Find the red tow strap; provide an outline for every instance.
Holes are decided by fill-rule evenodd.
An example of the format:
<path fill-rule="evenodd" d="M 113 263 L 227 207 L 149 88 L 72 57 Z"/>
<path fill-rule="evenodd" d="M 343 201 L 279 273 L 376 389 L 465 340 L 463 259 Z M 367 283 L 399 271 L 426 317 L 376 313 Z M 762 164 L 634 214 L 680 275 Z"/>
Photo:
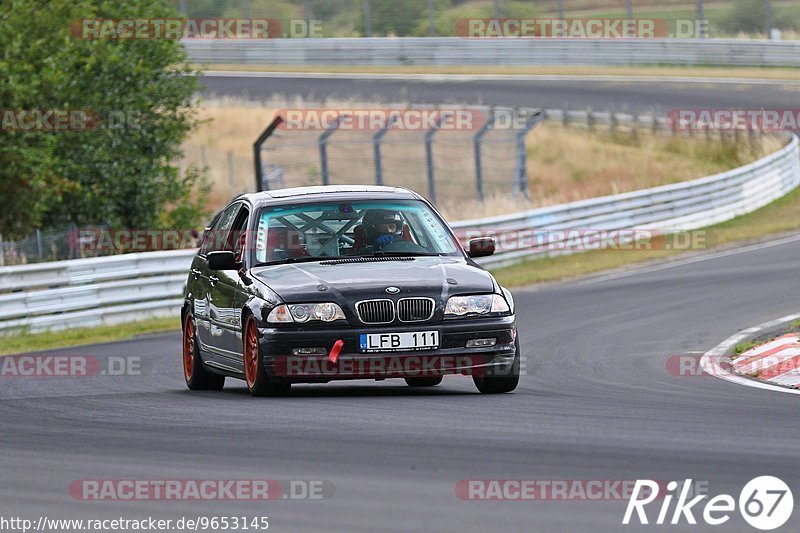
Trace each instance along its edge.
<path fill-rule="evenodd" d="M 328 356 L 329 361 L 334 364 L 337 362 L 340 353 L 344 344 L 343 340 L 339 339 L 334 344 Z"/>

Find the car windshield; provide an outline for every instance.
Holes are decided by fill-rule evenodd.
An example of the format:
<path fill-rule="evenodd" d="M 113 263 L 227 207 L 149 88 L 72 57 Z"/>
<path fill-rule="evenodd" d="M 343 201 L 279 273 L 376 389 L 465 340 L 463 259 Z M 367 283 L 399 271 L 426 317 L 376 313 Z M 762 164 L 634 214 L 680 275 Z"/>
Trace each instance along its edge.
<path fill-rule="evenodd" d="M 323 259 L 381 256 L 395 256 L 459 255 L 461 251 L 458 243 L 450 230 L 424 202 L 417 200 L 325 202 L 265 207 L 259 213 L 255 243 L 255 260 L 256 264 L 308 261 Z"/>

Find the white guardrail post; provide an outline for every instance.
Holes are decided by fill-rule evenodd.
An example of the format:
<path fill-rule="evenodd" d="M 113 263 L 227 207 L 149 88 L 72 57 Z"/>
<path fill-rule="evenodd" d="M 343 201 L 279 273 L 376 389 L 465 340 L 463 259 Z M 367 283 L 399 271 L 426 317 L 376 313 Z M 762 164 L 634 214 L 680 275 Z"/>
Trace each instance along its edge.
<path fill-rule="evenodd" d="M 800 159 L 797 136 L 792 135 L 789 143 L 775 153 L 742 167 L 723 173 L 686 182 L 526 211 L 510 215 L 454 223 L 453 227 L 464 243 L 472 235 L 496 235 L 499 241 L 496 255 L 479 260 L 484 266 L 502 266 L 540 255 L 552 253 L 553 247 L 521 246 L 520 231 L 532 237 L 539 233 L 564 232 L 568 230 L 603 230 L 646 229 L 663 232 L 695 229 L 724 221 L 755 210 L 786 194 L 800 185 Z M 156 316 L 177 316 L 182 302 L 182 292 L 195 249 L 140 253 L 0 268 L 0 334 L 18 330 L 38 331 L 118 323 Z M 561 254 L 576 251 L 565 243 L 556 247 Z"/>

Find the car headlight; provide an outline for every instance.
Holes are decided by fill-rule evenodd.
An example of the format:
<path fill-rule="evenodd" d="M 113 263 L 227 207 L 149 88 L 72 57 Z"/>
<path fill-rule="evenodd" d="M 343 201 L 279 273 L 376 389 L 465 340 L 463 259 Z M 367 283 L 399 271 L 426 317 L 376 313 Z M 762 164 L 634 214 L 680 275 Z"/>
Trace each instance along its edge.
<path fill-rule="evenodd" d="M 510 311 L 509 306 L 504 297 L 498 294 L 483 294 L 479 295 L 459 296 L 450 297 L 445 308 L 445 316 L 456 317 L 471 315 L 485 315 L 491 313 L 506 313 Z"/>
<path fill-rule="evenodd" d="M 280 305 L 271 310 L 266 320 L 271 323 L 291 323 L 289 322 L 303 323 L 315 320 L 315 321 L 330 322 L 341 319 L 346 319 L 342 310 L 337 304 L 329 302 L 323 303 L 293 304 Z"/>

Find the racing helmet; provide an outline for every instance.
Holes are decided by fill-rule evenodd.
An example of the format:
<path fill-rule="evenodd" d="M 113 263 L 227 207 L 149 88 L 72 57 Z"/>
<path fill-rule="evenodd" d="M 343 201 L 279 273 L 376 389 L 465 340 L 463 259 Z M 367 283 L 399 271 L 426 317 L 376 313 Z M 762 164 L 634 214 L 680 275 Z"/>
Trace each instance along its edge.
<path fill-rule="evenodd" d="M 404 227 L 403 220 L 399 212 L 387 209 L 372 209 L 366 211 L 362 219 L 362 225 L 367 236 L 373 238 L 388 234 L 398 236 L 402 235 Z M 395 224 L 395 232 L 387 232 L 380 226 Z"/>

